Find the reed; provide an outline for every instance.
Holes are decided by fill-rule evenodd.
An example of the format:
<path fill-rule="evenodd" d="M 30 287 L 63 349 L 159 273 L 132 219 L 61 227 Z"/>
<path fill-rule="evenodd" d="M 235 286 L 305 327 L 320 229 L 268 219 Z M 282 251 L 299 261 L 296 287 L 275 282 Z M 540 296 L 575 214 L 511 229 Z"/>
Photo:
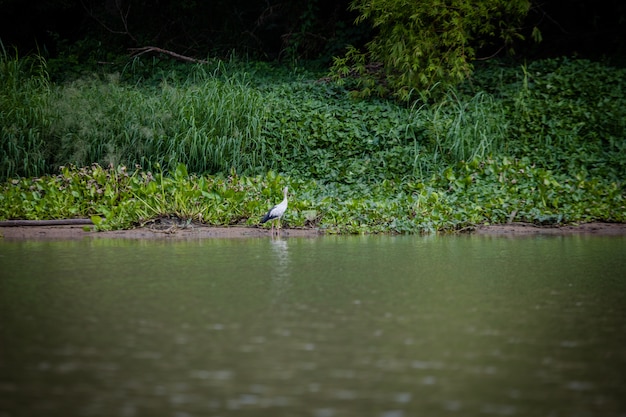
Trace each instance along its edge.
<path fill-rule="evenodd" d="M 16 54 L 12 56 L 0 42 L 0 179 L 17 176 L 35 176 L 43 174 L 47 168 L 46 159 L 49 151 L 45 139 L 45 134 L 48 130 L 49 119 L 45 116 L 50 94 L 50 88 L 46 71 L 45 61 L 39 57 L 19 58 Z"/>
<path fill-rule="evenodd" d="M 442 101 L 434 106 L 430 107 L 426 113 L 427 129 L 436 143 L 432 155 L 434 162 L 442 157 L 447 162 L 470 161 L 476 159 L 484 159 L 488 156 L 496 154 L 502 151 L 507 133 L 507 126 L 504 108 L 495 101 L 492 96 L 484 92 L 479 92 L 468 99 L 459 97 L 454 91 L 450 90 Z"/>
<path fill-rule="evenodd" d="M 167 172 L 183 162 L 192 172 L 213 173 L 234 169 L 238 172 L 261 172 L 268 167 L 262 158 L 260 140 L 262 121 L 265 111 L 260 94 L 238 76 L 224 78 L 204 71 L 199 67 L 184 83 L 176 85 L 164 81 L 156 88 L 137 88 L 126 85 L 115 75 L 103 81 L 97 79 L 81 80 L 59 87 L 56 92 L 53 108 L 55 122 L 52 129 L 61 144 L 56 163 L 61 164 L 71 163 L 82 167 L 94 162 L 104 165 L 139 165 L 148 169 L 159 163 Z"/>

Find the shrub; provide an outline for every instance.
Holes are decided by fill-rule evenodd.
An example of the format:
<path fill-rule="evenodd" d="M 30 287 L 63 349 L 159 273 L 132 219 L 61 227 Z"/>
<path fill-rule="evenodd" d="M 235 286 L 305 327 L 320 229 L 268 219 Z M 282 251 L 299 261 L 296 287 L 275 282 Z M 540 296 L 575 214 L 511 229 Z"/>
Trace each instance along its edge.
<path fill-rule="evenodd" d="M 336 78 L 347 75 L 352 67 L 358 76 L 366 80 L 361 91 L 364 95 L 389 92 L 403 100 L 418 98 L 436 91 L 441 92 L 465 79 L 472 72 L 471 62 L 476 58 L 477 50 L 495 40 L 510 48 L 514 39 L 522 38 L 517 28 L 529 9 L 531 3 L 527 0 L 485 0 L 481 1 L 461 0 L 443 1 L 439 0 L 417 1 L 393 0 L 354 0 L 350 7 L 360 13 L 356 23 L 368 22 L 379 32 L 367 45 L 367 51 L 362 53 L 350 48 L 346 57 L 336 59 L 333 73 Z M 373 73 L 364 65 L 368 62 L 382 62 L 382 75 Z"/>

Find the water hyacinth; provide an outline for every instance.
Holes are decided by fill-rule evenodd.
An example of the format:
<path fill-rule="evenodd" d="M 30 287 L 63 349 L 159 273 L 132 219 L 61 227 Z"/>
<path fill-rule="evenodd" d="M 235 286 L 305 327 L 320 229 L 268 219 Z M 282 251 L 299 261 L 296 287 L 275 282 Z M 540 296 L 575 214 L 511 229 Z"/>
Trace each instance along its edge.
<path fill-rule="evenodd" d="M 271 172 L 263 176 L 205 176 L 189 175 L 185 166 L 180 164 L 172 175 L 136 169 L 129 170 L 122 166 L 105 168 L 95 164 L 89 167 L 63 167 L 60 175 L 8 181 L 0 189 L 0 219 L 50 219 L 91 217 L 99 230 L 137 227 L 154 218 L 171 216 L 187 224 L 193 222 L 211 225 L 257 225 L 260 217 L 287 183 L 293 191 L 293 197 L 283 221 L 290 227 L 317 227 L 329 233 L 416 233 L 461 230 L 485 223 L 502 223 L 513 220 L 545 224 L 599 220 L 626 222 L 626 204 L 623 193 L 617 184 L 598 181 L 570 180 L 540 168 L 529 166 L 527 161 L 498 161 L 491 159 L 485 162 L 462 163 L 454 170 L 448 170 L 443 178 L 435 177 L 429 182 L 402 182 L 384 181 L 370 188 L 367 196 L 350 188 L 292 179 Z"/>

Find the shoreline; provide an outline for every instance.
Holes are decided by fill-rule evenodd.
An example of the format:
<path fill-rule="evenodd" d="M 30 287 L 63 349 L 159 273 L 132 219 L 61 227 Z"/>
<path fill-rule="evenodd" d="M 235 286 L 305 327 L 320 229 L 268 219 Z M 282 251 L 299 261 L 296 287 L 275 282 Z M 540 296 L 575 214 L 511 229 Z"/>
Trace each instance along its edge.
<path fill-rule="evenodd" d="M 197 225 L 183 227 L 173 226 L 166 228 L 145 227 L 133 229 L 109 231 L 102 231 L 84 230 L 90 228 L 89 223 L 77 224 L 61 224 L 60 220 L 50 224 L 39 222 L 28 225 L 22 221 L 12 224 L 3 221 L 0 225 L 0 239 L 11 240 L 52 240 L 98 238 L 147 239 L 180 240 L 216 238 L 253 238 L 270 237 L 270 230 L 262 227 L 242 227 L 238 226 L 224 227 Z M 578 235 L 598 235 L 609 236 L 626 235 L 626 224 L 616 223 L 591 222 L 577 225 L 541 226 L 525 223 L 516 223 L 478 226 L 473 230 L 461 233 L 488 236 L 508 236 L 513 237 L 547 235 L 555 236 Z M 281 229 L 280 237 L 316 237 L 326 235 L 317 229 L 296 228 L 298 229 Z"/>
<path fill-rule="evenodd" d="M 84 225 L 40 225 L 28 226 L 20 225 L 18 226 L 0 226 L 0 239 L 11 240 L 47 240 L 98 239 L 102 238 L 109 239 L 168 240 L 189 240 L 215 238 L 253 238 L 270 237 L 270 229 L 251 227 L 228 227 L 197 225 L 182 227 L 172 226 L 168 228 L 156 228 L 144 227 L 132 229 L 108 231 L 101 231 L 85 230 L 85 227 L 92 228 Z M 317 229 L 282 229 L 279 237 L 316 237 L 322 235 Z"/>

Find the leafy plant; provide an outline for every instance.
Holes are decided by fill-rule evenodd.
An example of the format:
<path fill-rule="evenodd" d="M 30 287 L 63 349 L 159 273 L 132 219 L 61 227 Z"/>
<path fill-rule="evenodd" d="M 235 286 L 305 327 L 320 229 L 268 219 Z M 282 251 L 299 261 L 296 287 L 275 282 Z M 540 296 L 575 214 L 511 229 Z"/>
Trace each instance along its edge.
<path fill-rule="evenodd" d="M 468 77 L 472 69 L 471 63 L 476 56 L 476 51 L 496 38 L 510 49 L 514 39 L 522 38 L 517 28 L 531 6 L 529 0 L 490 0 L 478 2 L 459 0 L 444 2 L 437 0 L 410 2 L 398 0 L 354 0 L 350 7 L 359 13 L 356 23 L 368 22 L 379 32 L 367 45 L 367 51 L 361 54 L 350 48 L 345 60 L 351 65 L 346 66 L 346 61 L 341 59 L 335 61 L 335 75 L 347 75 L 347 67 L 353 67 L 357 76 L 365 76 L 361 93 L 366 96 L 375 91 L 371 87 L 372 77 L 364 71 L 364 62 L 381 62 L 385 83 L 377 83 L 378 87 L 386 90 L 402 100 L 410 100 L 433 91 L 434 87 L 445 90 Z"/>
<path fill-rule="evenodd" d="M 280 190 L 288 184 L 293 194 L 284 222 L 291 227 L 317 227 L 329 233 L 415 233 L 466 229 L 476 224 L 515 221 L 553 223 L 597 220 L 625 221 L 626 144 L 624 70 L 582 60 L 563 59 L 534 62 L 521 67 L 490 64 L 481 65 L 469 81 L 447 92 L 438 103 L 423 103 L 411 107 L 382 99 L 350 100 L 348 90 L 319 78 L 319 72 L 280 69 L 264 64 L 219 63 L 205 66 L 175 67 L 146 79 L 146 73 L 93 76 L 58 84 L 37 76 L 39 67 L 12 61 L 6 74 L 14 74 L 20 85 L 10 90 L 10 77 L 5 78 L 5 103 L 17 102 L 19 111 L 3 111 L 4 128 L 14 126 L 19 152 L 3 154 L 10 167 L 19 167 L 25 155 L 38 156 L 35 147 L 45 153 L 41 167 L 31 157 L 23 171 L 6 170 L 0 184 L 0 219 L 50 219 L 70 217 L 91 217 L 99 230 L 133 227 L 168 218 L 177 224 L 256 225 L 261 215 L 280 198 Z M 19 125 L 14 117 L 25 113 L 25 103 L 32 104 L 27 122 Z M 39 127 L 30 146 L 25 132 L 33 126 Z"/>

